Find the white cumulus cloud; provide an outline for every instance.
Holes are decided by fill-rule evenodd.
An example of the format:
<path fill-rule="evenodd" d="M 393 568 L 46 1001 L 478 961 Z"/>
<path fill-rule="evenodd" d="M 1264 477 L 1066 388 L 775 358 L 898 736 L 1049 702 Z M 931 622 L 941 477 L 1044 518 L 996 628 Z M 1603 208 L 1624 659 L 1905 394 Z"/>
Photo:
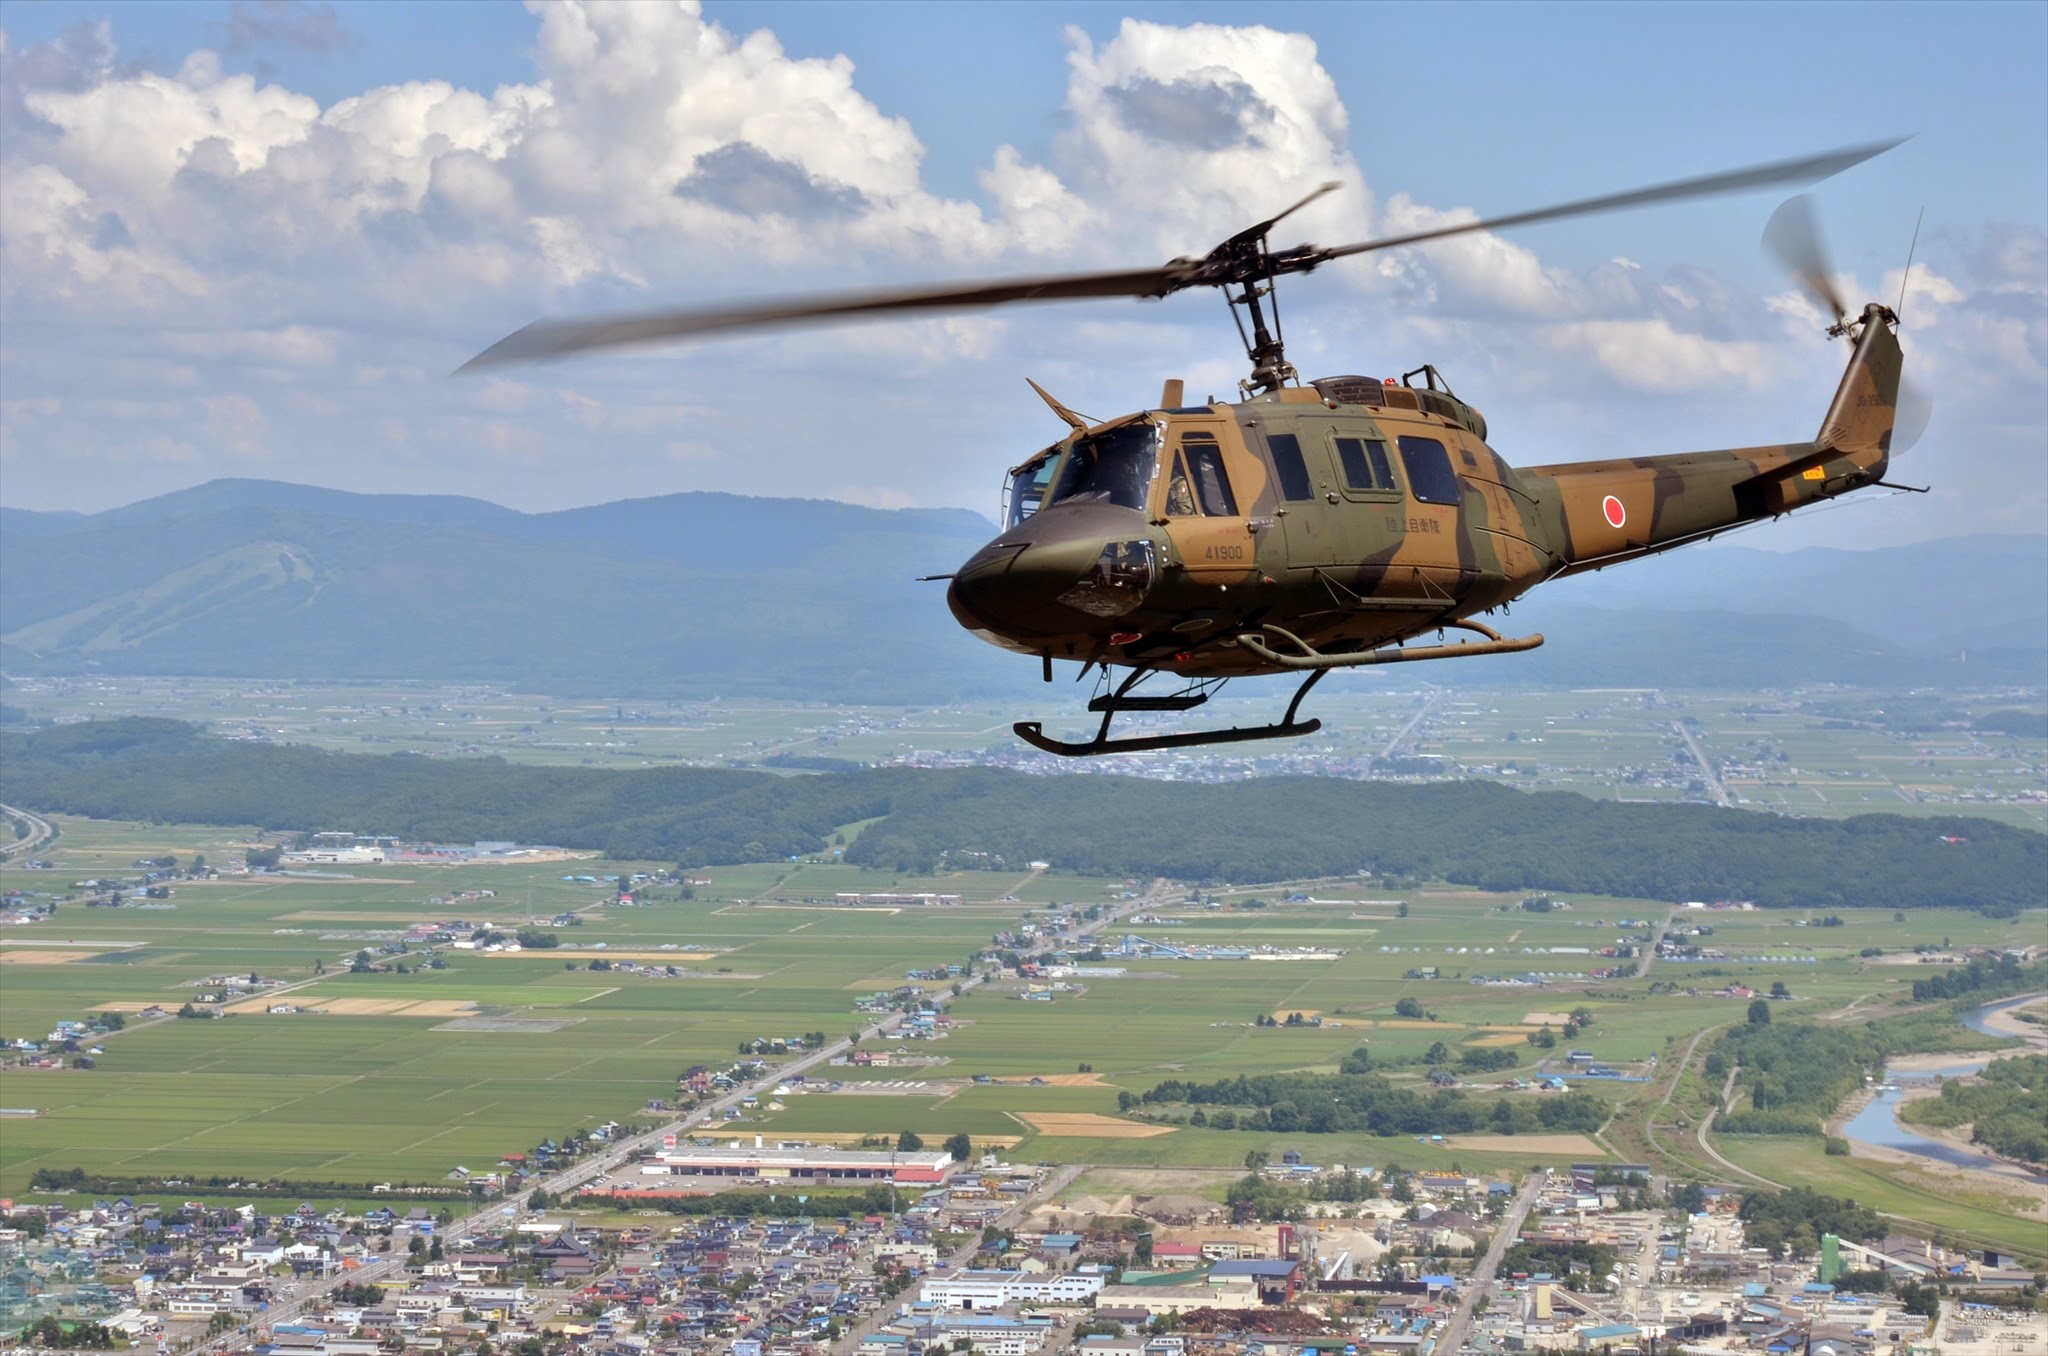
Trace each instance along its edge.
<path fill-rule="evenodd" d="M 1331 243 L 1473 219 L 1470 208 L 1371 192 L 1353 155 L 1354 116 L 1315 37 L 1266 26 L 1124 20 L 1105 38 L 1066 33 L 1067 86 L 1046 96 L 1059 130 L 1031 153 L 1029 129 L 994 127 L 972 194 L 934 192 L 917 127 L 882 110 L 849 59 L 795 57 L 771 31 L 736 32 L 669 0 L 558 0 L 532 4 L 532 74 L 485 90 L 430 78 L 360 90 L 330 102 L 229 67 L 235 43 L 284 24 L 298 44 L 346 44 L 331 10 L 266 3 L 242 8 L 228 53 L 176 53 L 160 71 L 125 63 L 105 22 L 28 49 L 0 40 L 0 350 L 9 378 L 0 431 L 6 493 L 22 502 L 90 506 L 247 470 L 328 483 L 389 477 L 390 488 L 483 493 L 536 505 L 694 487 L 988 507 L 995 473 L 1049 433 L 1021 375 L 1034 373 L 1073 406 L 1106 416 L 1153 400 L 1165 375 L 1227 398 L 1244 366 L 1214 299 L 957 315 L 669 349 L 479 382 L 445 380 L 456 363 L 539 312 L 634 309 L 755 293 L 1145 264 L 1201 252 L 1331 180 L 1342 187 L 1275 229 L 1273 244 Z M 1433 360 L 1493 413 L 1506 451 L 1522 429 L 1637 438 L 1651 400 L 1720 411 L 1731 388 L 1763 401 L 1823 401 L 1841 352 L 1820 342 L 1817 311 L 1795 294 L 1759 295 L 1707 270 L 1618 260 L 1564 270 L 1512 237 L 1476 234 L 1352 261 L 1283 285 L 1291 354 L 1304 369 L 1396 373 Z M 2012 227 L 1944 244 L 1931 229 L 1906 295 L 1908 362 L 2014 427 L 2038 429 L 2048 354 L 2048 252 L 2037 229 Z M 1897 297 L 1896 274 L 1869 292 L 1845 277 L 1844 295 Z M 1657 432 L 1682 444 L 1693 430 L 1675 421 Z"/>

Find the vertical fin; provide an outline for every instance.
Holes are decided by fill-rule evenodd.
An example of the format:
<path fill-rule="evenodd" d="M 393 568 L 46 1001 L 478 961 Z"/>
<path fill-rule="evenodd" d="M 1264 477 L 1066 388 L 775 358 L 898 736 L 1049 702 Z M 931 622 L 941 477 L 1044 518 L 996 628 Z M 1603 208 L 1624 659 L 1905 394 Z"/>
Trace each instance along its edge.
<path fill-rule="evenodd" d="M 1897 410 L 1903 355 L 1892 327 L 1893 312 L 1874 302 L 1865 307 L 1851 360 L 1815 439 L 1816 449 L 1843 455 L 1860 468 L 1881 476 L 1887 466 Z"/>

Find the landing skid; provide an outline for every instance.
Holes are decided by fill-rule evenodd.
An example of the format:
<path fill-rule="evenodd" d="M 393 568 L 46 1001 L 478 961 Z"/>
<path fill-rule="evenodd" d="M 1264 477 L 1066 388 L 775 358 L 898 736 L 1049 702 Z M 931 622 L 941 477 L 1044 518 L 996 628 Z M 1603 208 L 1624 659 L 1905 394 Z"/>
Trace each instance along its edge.
<path fill-rule="evenodd" d="M 1263 726 L 1110 739 L 1110 726 L 1117 712 L 1187 711 L 1205 703 L 1222 679 L 1197 680 L 1176 694 L 1134 697 L 1132 689 L 1159 670 L 1138 667 L 1112 691 L 1092 698 L 1087 709 L 1103 714 L 1095 739 L 1081 744 L 1046 737 L 1041 722 L 1020 722 L 1013 725 L 1014 734 L 1032 746 L 1059 756 L 1082 757 L 1194 747 L 1300 736 L 1321 730 L 1320 719 L 1295 720 L 1300 703 L 1320 679 L 1332 669 L 1523 651 L 1543 645 L 1543 635 L 1509 638 L 1478 622 L 1460 618 L 1440 624 L 1478 635 L 1479 641 L 1409 648 L 1389 647 L 1343 653 L 1322 653 L 1289 631 L 1268 624 L 1260 634 L 1242 633 L 1233 642 L 1276 669 L 1309 672 L 1279 723 Z M 1274 650 L 1267 640 L 1279 640 L 1289 652 Z"/>
<path fill-rule="evenodd" d="M 1264 726 L 1188 732 L 1164 735 L 1109 738 L 1110 725 L 1118 711 L 1173 711 L 1191 709 L 1206 702 L 1216 683 L 1202 683 L 1174 695 L 1158 697 L 1132 697 L 1130 690 L 1157 670 L 1136 669 L 1112 693 L 1092 699 L 1088 708 L 1104 715 L 1094 740 L 1083 743 L 1061 741 L 1045 736 L 1041 722 L 1017 722 L 1012 729 L 1017 736 L 1038 749 L 1060 756 L 1081 757 L 1163 750 L 1301 736 L 1321 730 L 1319 718 L 1296 722 L 1295 715 L 1302 700 L 1328 670 L 1312 672 L 1296 692 L 1281 722 Z"/>

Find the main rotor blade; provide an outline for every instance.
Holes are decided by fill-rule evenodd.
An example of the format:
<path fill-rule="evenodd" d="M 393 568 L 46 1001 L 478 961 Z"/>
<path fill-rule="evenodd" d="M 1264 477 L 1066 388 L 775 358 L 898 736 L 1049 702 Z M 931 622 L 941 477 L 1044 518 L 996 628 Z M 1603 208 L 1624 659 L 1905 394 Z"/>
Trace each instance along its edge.
<path fill-rule="evenodd" d="M 1254 244 L 1264 239 L 1275 225 L 1331 192 L 1343 186 L 1340 181 L 1332 180 L 1324 182 L 1299 200 L 1266 220 L 1239 232 L 1217 248 L 1212 254 L 1221 253 L 1241 244 Z"/>
<path fill-rule="evenodd" d="M 1330 259 L 1427 242 L 1453 236 L 1698 197 L 1718 195 L 1790 183 L 1809 183 L 1824 179 L 1900 145 L 1905 137 L 1710 175 L 1472 222 L 1440 227 L 1349 245 L 1310 251 L 1306 268 Z"/>
<path fill-rule="evenodd" d="M 1178 259 L 1154 268 L 993 280 L 930 287 L 783 299 L 769 303 L 726 308 L 674 309 L 585 320 L 540 320 L 499 341 L 463 365 L 461 371 L 675 339 L 821 321 L 1044 301 L 1121 297 L 1158 298 L 1195 286 L 1234 286 L 1310 270 L 1329 260 L 1471 233 L 1626 208 L 1827 177 L 1900 144 L 1892 140 L 1518 213 L 1332 248 L 1306 245 L 1271 253 L 1257 247 L 1257 236 L 1336 185 L 1324 185 L 1279 215 L 1228 240 L 1202 259 Z"/>
<path fill-rule="evenodd" d="M 1119 297 L 1158 298 L 1184 287 L 1183 269 L 1171 265 L 1144 269 L 984 281 L 942 286 L 794 298 L 741 307 L 667 310 L 584 320 L 539 320 L 515 332 L 467 361 L 459 371 L 693 336 L 871 315 L 992 306 L 1020 302 Z"/>
<path fill-rule="evenodd" d="M 1798 279 L 1814 299 L 1830 309 L 1837 325 L 1846 319 L 1847 309 L 1834 283 L 1810 195 L 1800 194 L 1786 200 L 1774 213 L 1767 224 L 1762 237 L 1763 246 L 1783 266 Z"/>

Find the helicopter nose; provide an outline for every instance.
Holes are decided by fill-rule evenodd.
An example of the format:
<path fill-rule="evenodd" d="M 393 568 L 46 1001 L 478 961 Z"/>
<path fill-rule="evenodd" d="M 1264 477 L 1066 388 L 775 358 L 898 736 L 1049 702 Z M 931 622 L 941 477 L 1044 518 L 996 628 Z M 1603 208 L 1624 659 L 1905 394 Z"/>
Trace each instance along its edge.
<path fill-rule="evenodd" d="M 1091 539 L 1057 539 L 1048 541 L 998 542 L 983 548 L 958 571 L 948 591 L 948 602 L 957 617 L 970 628 L 1006 636 L 1042 629 L 1052 620 L 1044 615 L 1057 607 L 1057 599 L 1080 582 L 1100 553 L 1101 542 Z"/>
<path fill-rule="evenodd" d="M 1155 574 L 1153 545 L 1138 536 L 1143 520 L 1119 512 L 1116 523 L 1086 521 L 1101 515 L 1069 515 L 1074 521 L 1060 521 L 1062 515 L 1052 513 L 1035 516 L 982 549 L 957 572 L 948 592 L 949 605 L 962 624 L 971 630 L 1028 644 L 1033 639 L 1088 629 L 1092 620 L 1120 616 L 1138 607 Z"/>

